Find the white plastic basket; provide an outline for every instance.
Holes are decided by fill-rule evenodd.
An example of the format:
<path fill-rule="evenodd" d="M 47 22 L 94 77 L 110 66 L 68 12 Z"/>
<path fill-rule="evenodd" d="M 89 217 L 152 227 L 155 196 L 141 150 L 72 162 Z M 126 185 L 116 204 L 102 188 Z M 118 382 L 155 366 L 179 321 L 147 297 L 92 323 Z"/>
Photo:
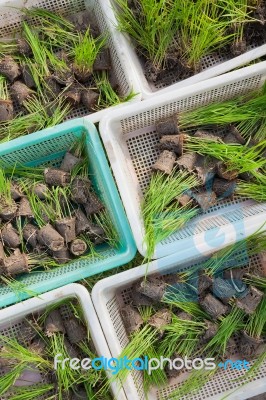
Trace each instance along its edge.
<path fill-rule="evenodd" d="M 92 293 L 92 299 L 113 358 L 118 357 L 129 341 L 121 316 L 120 311 L 123 306 L 131 303 L 132 299 L 132 288 L 134 283 L 145 276 L 148 268 L 148 275 L 159 274 L 159 276 L 187 269 L 193 265 L 200 263 L 202 258 L 194 259 L 194 261 L 179 262 L 177 254 L 154 261 L 148 265 L 143 265 L 99 281 L 94 287 Z M 266 360 L 260 368 L 253 380 L 242 387 L 238 381 L 232 381 L 242 375 L 241 371 L 230 369 L 219 371 L 198 393 L 182 398 L 182 400 L 221 400 L 226 398 L 228 400 L 244 400 L 259 394 L 266 392 Z M 152 387 L 146 398 L 144 393 L 142 372 L 138 371 L 134 371 L 129 374 L 123 385 L 127 400 L 167 400 L 169 395 L 186 376 L 186 372 L 177 378 L 172 378 L 168 385 L 162 388 Z M 261 258 L 257 256 L 252 256 L 249 266 L 259 268 L 261 267 Z M 234 354 L 234 360 L 241 359 L 241 356 Z"/>
<path fill-rule="evenodd" d="M 104 143 L 133 233 L 139 252 L 145 256 L 146 249 L 143 243 L 144 237 L 144 228 L 141 213 L 141 204 L 143 192 L 148 185 L 152 171 L 151 167 L 159 154 L 157 146 L 159 139 L 155 131 L 155 122 L 162 118 L 169 116 L 179 111 L 195 108 L 199 105 L 225 100 L 237 95 L 246 93 L 261 86 L 266 76 L 266 61 L 259 64 L 248 67 L 184 88 L 177 93 L 173 92 L 158 96 L 140 103 L 125 107 L 120 111 L 109 112 L 100 123 L 100 133 Z M 203 253 L 210 248 L 228 244 L 259 228 L 266 221 L 266 204 L 259 204 L 249 200 L 244 200 L 236 197 L 233 201 L 226 200 L 217 204 L 205 213 L 196 218 L 156 246 L 154 258 L 160 258 L 176 252 L 186 257 Z"/>
<path fill-rule="evenodd" d="M 113 71 L 119 85 L 120 89 L 122 95 L 127 95 L 132 89 L 136 95 L 131 101 L 132 102 L 141 100 L 140 89 L 136 75 L 132 73 L 133 67 L 133 63 L 125 56 L 126 40 L 121 33 L 117 32 L 115 28 L 116 20 L 109 0 L 18 0 L 0 0 L 0 40 L 12 38 L 15 32 L 20 29 L 22 19 L 23 15 L 19 9 L 25 8 L 42 8 L 61 13 L 64 15 L 70 15 L 86 9 L 90 10 L 94 16 L 101 32 L 107 34 L 108 44 L 110 51 L 112 61 Z M 89 111 L 83 105 L 72 110 L 67 119 L 71 119 L 88 115 Z M 106 109 L 90 114 L 92 123 L 99 122 L 102 117 L 105 113 Z M 120 108 L 125 104 L 114 106 Z"/>
<path fill-rule="evenodd" d="M 220 75 L 241 67 L 246 65 L 266 55 L 266 44 L 253 48 L 241 55 L 230 59 L 229 57 L 218 55 L 207 55 L 201 60 L 202 72 L 198 73 L 191 77 L 180 81 L 178 81 L 174 73 L 169 72 L 167 79 L 171 83 L 168 85 L 159 81 L 155 84 L 147 80 L 145 76 L 143 63 L 138 56 L 133 43 L 129 36 L 125 33 L 126 45 L 124 51 L 125 57 L 133 63 L 133 72 L 140 88 L 143 99 L 147 99 L 155 95 L 155 93 L 160 94 L 171 92 L 191 85 Z"/>
<path fill-rule="evenodd" d="M 0 334 L 12 338 L 17 335 L 25 317 L 33 313 L 46 310 L 44 309 L 49 306 L 56 304 L 65 299 L 77 299 L 82 309 L 84 318 L 88 328 L 89 336 L 92 340 L 96 351 L 99 356 L 103 356 L 107 358 L 111 357 L 109 350 L 100 325 L 89 293 L 84 286 L 75 283 L 64 286 L 41 295 L 37 298 L 33 298 L 19 303 L 1 310 L 0 311 Z M 118 400 L 126 400 L 123 389 L 118 391 L 116 384 L 112 382 L 111 388 L 115 398 Z M 28 375 L 28 379 L 34 382 L 35 378 Z M 4 394 L 3 400 L 9 400 L 8 396 Z M 44 378 L 40 375 L 40 382 Z M 45 394 L 42 400 L 46 400 Z"/>

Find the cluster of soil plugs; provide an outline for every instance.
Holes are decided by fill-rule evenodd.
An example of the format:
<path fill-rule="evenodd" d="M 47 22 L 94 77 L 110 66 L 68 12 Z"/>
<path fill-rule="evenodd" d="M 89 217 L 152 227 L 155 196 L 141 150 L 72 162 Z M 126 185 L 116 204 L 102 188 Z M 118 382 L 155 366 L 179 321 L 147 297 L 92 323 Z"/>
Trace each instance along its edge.
<path fill-rule="evenodd" d="M 153 0 L 115 0 L 117 7 L 118 30 L 128 33 L 144 66 L 144 70 L 148 81 L 162 87 L 169 85 L 175 82 L 189 77 L 201 71 L 204 65 L 203 58 L 209 56 L 212 60 L 211 66 L 222 59 L 226 59 L 241 55 L 251 48 L 256 47 L 265 43 L 266 37 L 265 23 L 266 15 L 266 4 L 264 0 L 219 0 L 212 2 L 205 0 L 196 0 L 189 2 L 185 0 L 168 0 L 164 2 Z"/>
<path fill-rule="evenodd" d="M 186 359 L 191 360 L 212 356 L 217 364 L 226 360 L 245 360 L 258 369 L 266 358 L 266 300 L 265 235 L 256 233 L 234 246 L 228 247 L 214 254 L 209 259 L 180 272 L 164 275 L 153 274 L 135 282 L 129 287 L 122 287 L 117 294 L 117 300 L 120 305 L 120 313 L 130 341 L 120 354 L 121 358 L 126 356 L 130 359 L 147 357 L 152 358 Z M 179 361 L 173 369 L 165 360 L 165 369 L 161 371 L 154 369 L 150 375 L 145 371 L 143 377 L 144 388 L 146 392 L 154 386 L 158 391 L 165 386 L 172 387 L 172 391 L 167 399 L 180 399 L 184 396 L 193 394 L 204 386 L 218 370 L 196 369 L 188 371 Z M 241 371 L 243 380 L 240 384 L 248 381 L 250 371 Z M 262 255 L 260 267 L 253 261 Z M 121 372 L 120 378 L 125 380 L 127 373 Z M 259 250 L 264 250 L 262 254 L 254 254 Z M 249 249 L 249 259 L 244 248 Z"/>
<path fill-rule="evenodd" d="M 81 308 L 75 300 L 68 300 L 48 307 L 45 311 L 29 315 L 22 321 L 15 335 L 12 330 L 0 336 L 1 349 L 0 354 L 0 395 L 11 400 L 19 399 L 58 400 L 85 400 L 95 398 L 103 400 L 112 399 L 107 379 L 103 370 L 84 369 L 80 362 L 80 369 L 71 369 L 69 362 L 65 363 L 64 370 L 61 363 L 54 369 L 54 359 L 56 355 L 61 354 L 61 360 L 77 358 L 81 361 L 88 358 L 92 360 L 97 357 L 84 320 Z"/>
<path fill-rule="evenodd" d="M 0 255 L 2 279 L 8 283 L 8 279 L 23 273 L 28 273 L 34 269 L 40 267 L 47 269 L 61 265 L 79 257 L 97 257 L 97 245 L 104 243 L 113 246 L 117 246 L 117 234 L 110 217 L 103 203 L 95 192 L 88 176 L 88 158 L 81 156 L 81 144 L 77 142 L 65 155 L 59 168 L 25 167 L 14 166 L 14 168 L 0 170 L 0 207 L 1 229 Z"/>
<path fill-rule="evenodd" d="M 23 9 L 24 17 L 18 39 L 10 39 L 0 43 L 0 121 L 2 122 L 0 130 L 0 141 L 11 140 L 18 136 L 58 124 L 68 117 L 70 118 L 73 110 L 83 106 L 85 115 L 127 100 L 121 97 L 121 89 L 117 83 L 114 73 L 106 36 L 101 34 L 95 22 L 95 18 L 91 11 L 85 11 L 66 17 L 41 9 Z"/>
<path fill-rule="evenodd" d="M 150 183 L 144 194 L 142 209 L 146 234 L 145 239 L 148 249 L 148 255 L 152 254 L 155 244 L 159 242 L 182 226 L 197 214 L 208 211 L 212 207 L 226 199 L 230 201 L 234 198 L 248 198 L 263 203 L 266 199 L 265 192 L 265 173 L 266 127 L 265 120 L 266 110 L 265 103 L 266 97 L 265 86 L 261 89 L 252 93 L 219 103 L 202 106 L 190 111 L 184 111 L 156 122 L 155 129 L 158 140 L 155 151 L 159 153 L 158 159 L 152 166 L 152 174 Z"/>

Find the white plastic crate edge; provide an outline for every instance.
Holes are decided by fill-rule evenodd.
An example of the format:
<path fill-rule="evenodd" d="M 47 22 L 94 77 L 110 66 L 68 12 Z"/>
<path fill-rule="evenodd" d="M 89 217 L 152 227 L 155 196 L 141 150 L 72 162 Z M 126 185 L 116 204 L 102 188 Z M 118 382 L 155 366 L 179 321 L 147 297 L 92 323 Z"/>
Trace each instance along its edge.
<path fill-rule="evenodd" d="M 79 302 L 82 308 L 86 323 L 96 350 L 99 356 L 103 356 L 107 358 L 111 357 L 110 352 L 103 333 L 89 293 L 85 287 L 77 283 L 73 283 L 51 291 L 42 294 L 37 297 L 26 300 L 6 308 L 0 310 L 0 328 L 4 327 L 7 328 L 9 324 L 15 323 L 18 319 L 22 318 L 31 313 L 39 311 L 52 304 L 68 298 L 76 298 Z M 112 383 L 111 388 L 116 400 L 126 400 L 123 390 L 118 390 L 116 383 Z"/>
<path fill-rule="evenodd" d="M 144 230 L 143 221 L 141 216 L 140 203 L 137 178 L 130 157 L 126 157 L 126 146 L 121 139 L 120 124 L 120 120 L 151 110 L 157 107 L 162 107 L 174 101 L 178 101 L 209 90 L 216 89 L 235 82 L 240 78 L 247 79 L 257 74 L 266 75 L 266 61 L 257 65 L 253 65 L 245 68 L 186 87 L 176 94 L 173 92 L 156 96 L 151 99 L 130 105 L 124 107 L 122 111 L 116 110 L 106 113 L 105 117 L 100 121 L 99 128 L 100 135 L 103 141 L 116 181 L 138 249 L 141 254 L 145 256 L 146 252 L 146 247 L 143 242 L 144 234 Z M 261 215 L 249 217 L 246 221 L 245 227 L 248 231 L 246 235 L 251 233 L 260 227 L 262 223 Z M 225 232 L 227 239 L 224 245 L 231 243 L 234 239 L 234 235 L 231 235 L 227 229 Z M 166 256 L 169 254 L 164 254 L 156 250 L 153 257 L 154 259 Z M 204 247 L 204 243 L 197 243 L 197 250 L 203 251 Z M 209 218 L 208 214 L 205 219 Z M 190 254 L 191 249 L 188 249 Z"/>
<path fill-rule="evenodd" d="M 113 276 L 100 280 L 93 288 L 91 296 L 101 325 L 111 352 L 112 357 L 117 358 L 123 349 L 119 342 L 116 331 L 107 308 L 107 304 L 115 295 L 118 288 L 126 286 L 132 282 L 146 276 L 148 267 L 148 275 L 156 273 L 166 274 L 172 271 L 175 266 L 175 271 L 178 269 L 176 265 L 177 261 L 177 254 L 172 255 L 149 263 L 149 265 L 145 264 L 127 271 L 122 272 Z M 219 394 L 206 398 L 208 400 L 221 400 L 226 398 L 228 400 L 244 400 L 262 393 L 266 392 L 266 377 L 256 382 L 254 388 L 254 382 L 250 382 L 234 391 L 230 391 L 223 393 L 222 398 Z M 140 398 L 133 379 L 130 374 L 123 384 L 127 400 L 139 400 Z M 192 261 L 196 262 L 200 261 L 200 257 L 194 260 L 191 255 L 190 259 L 183 260 L 178 253 L 178 261 L 181 268 L 191 264 Z M 152 391 L 148 396 L 146 400 L 156 400 Z"/>
<path fill-rule="evenodd" d="M 266 44 L 260 46 L 232 59 L 222 62 L 199 73 L 198 73 L 191 77 L 172 84 L 164 88 L 153 91 L 152 90 L 145 76 L 142 65 L 137 54 L 130 38 L 127 34 L 124 34 L 126 40 L 125 42 L 126 46 L 124 51 L 127 58 L 132 61 L 135 76 L 137 76 L 138 85 L 141 89 L 142 99 L 148 99 L 156 95 L 161 94 L 168 93 L 191 85 L 220 75 L 231 71 L 235 69 L 249 64 L 249 63 L 266 55 Z"/>
<path fill-rule="evenodd" d="M 135 71 L 135 64 L 134 59 L 128 56 L 128 46 L 129 46 L 127 37 L 121 33 L 116 29 L 117 22 L 111 1 L 107 0 L 97 0 L 100 5 L 103 12 L 105 16 L 105 21 L 108 26 L 108 29 L 111 34 L 112 39 L 125 74 L 128 82 L 131 83 L 130 85 L 134 91 L 134 92 L 138 94 L 138 98 L 141 98 L 141 86 L 137 75 Z M 92 6 L 89 4 L 95 4 L 95 0 L 84 0 L 87 7 L 88 8 Z"/>

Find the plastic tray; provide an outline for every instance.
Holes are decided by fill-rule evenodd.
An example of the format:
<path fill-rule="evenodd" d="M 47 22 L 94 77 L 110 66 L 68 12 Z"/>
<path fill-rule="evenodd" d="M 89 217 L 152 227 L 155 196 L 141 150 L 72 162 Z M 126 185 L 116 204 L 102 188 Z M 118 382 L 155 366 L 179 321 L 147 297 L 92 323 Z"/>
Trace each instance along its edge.
<path fill-rule="evenodd" d="M 86 133 L 87 149 L 89 160 L 89 170 L 94 187 L 104 203 L 113 221 L 119 237 L 119 243 L 117 249 L 105 245 L 99 247 L 100 256 L 95 259 L 80 259 L 54 269 L 49 272 L 39 272 L 23 275 L 19 280 L 30 289 L 38 294 L 87 277 L 119 266 L 128 262 L 134 257 L 136 249 L 130 228 L 101 144 L 96 128 L 89 120 L 76 119 L 42 131 L 0 145 L 0 158 L 2 165 L 12 166 L 16 163 L 31 166 L 43 165 L 58 166 L 64 155 L 75 139 Z M 25 293 L 19 297 L 6 286 L 0 285 L 0 307 L 6 306 L 29 296 Z"/>
<path fill-rule="evenodd" d="M 37 298 L 33 298 L 7 308 L 0 311 L 0 334 L 12 338 L 18 333 L 25 317 L 33 313 L 41 311 L 45 311 L 46 307 L 56 304 L 65 299 L 77 299 L 82 309 L 87 326 L 90 338 L 91 338 L 98 355 L 110 358 L 110 353 L 91 300 L 90 294 L 82 285 L 76 284 L 71 284 L 46 293 Z M 125 400 L 125 396 L 123 390 L 119 390 L 119 394 L 115 383 L 110 386 L 114 395 L 119 400 Z M 37 374 L 34 377 L 30 371 L 31 377 L 27 376 L 30 381 L 42 381 L 44 377 Z M 4 400 L 8 400 L 9 396 L 4 394 Z M 70 314 L 66 312 L 65 319 Z M 46 400 L 45 395 L 41 399 Z M 23 381 L 19 384 L 22 385 Z"/>
<path fill-rule="evenodd" d="M 137 83 L 140 88 L 143 99 L 149 98 L 153 96 L 157 93 L 160 94 L 178 90 L 185 87 L 220 75 L 241 67 L 246 65 L 266 55 L 266 44 L 253 48 L 241 55 L 230 59 L 228 56 L 215 55 L 207 55 L 201 60 L 202 72 L 198 73 L 191 77 L 180 81 L 179 82 L 174 74 L 170 72 L 166 79 L 171 83 L 168 85 L 159 81 L 155 84 L 148 81 L 145 76 L 143 65 L 143 63 L 137 54 L 133 43 L 128 35 L 124 34 L 126 39 L 124 53 L 128 60 L 130 60 L 133 66 L 133 72 L 136 78 Z"/>
<path fill-rule="evenodd" d="M 0 0 L 0 40 L 11 38 L 20 29 L 23 16 L 20 10 L 22 8 L 42 8 L 61 13 L 64 15 L 69 15 L 86 9 L 91 10 L 99 27 L 101 32 L 106 33 L 111 56 L 113 69 L 112 70 L 120 87 L 121 95 L 127 95 L 132 89 L 136 95 L 130 102 L 139 101 L 141 97 L 140 92 L 140 87 L 138 83 L 137 78 L 132 72 L 133 67 L 133 63 L 127 59 L 125 55 L 126 41 L 122 34 L 115 30 L 116 20 L 111 6 L 109 1 L 103 0 L 29 0 Z M 72 110 L 67 119 L 71 119 L 84 116 L 90 113 L 83 105 Z M 91 118 L 92 122 L 99 122 L 102 117 L 105 114 L 106 108 L 97 112 L 91 114 Z M 120 107 L 125 104 L 117 106 Z"/>
<path fill-rule="evenodd" d="M 166 274 L 184 270 L 202 261 L 202 257 L 184 262 L 179 261 L 178 255 L 173 255 L 152 262 L 148 265 L 143 265 L 99 281 L 94 287 L 92 293 L 92 300 L 109 347 L 112 357 L 118 357 L 129 341 L 121 316 L 120 311 L 123 306 L 131 303 L 132 297 L 132 286 L 137 280 L 146 276 L 148 267 L 148 275 L 158 274 L 162 276 Z M 259 394 L 266 392 L 266 360 L 257 373 L 253 380 L 244 386 L 240 386 L 239 382 L 232 380 L 241 376 L 241 372 L 233 369 L 221 370 L 196 394 L 182 397 L 182 400 L 221 400 L 226 398 L 228 400 L 244 400 Z M 123 385 L 127 400 L 167 400 L 169 395 L 186 376 L 184 372 L 179 378 L 172 378 L 168 385 L 162 388 L 153 387 L 145 398 L 142 373 L 137 370 L 129 374 Z M 250 267 L 261 268 L 261 259 L 257 256 L 253 256 L 249 263 L 245 257 L 241 266 L 245 266 L 245 260 Z M 233 356 L 236 360 L 241 359 L 237 354 Z M 118 291 L 120 295 L 117 296 Z"/>
<path fill-rule="evenodd" d="M 115 111 L 105 116 L 99 126 L 100 131 L 129 220 L 138 249 L 141 254 L 145 255 L 146 249 L 143 243 L 144 237 L 144 228 L 140 209 L 143 192 L 148 186 L 152 170 L 152 166 L 159 154 L 157 147 L 159 139 L 155 131 L 155 122 L 182 110 L 192 109 L 200 105 L 224 100 L 260 87 L 266 76 L 266 61 L 259 64 L 248 67 L 187 87 L 176 93 L 169 93 L 123 108 L 123 113 Z M 154 258 L 160 258 L 176 252 L 186 252 L 188 257 L 192 254 L 196 255 L 212 247 L 214 248 L 239 239 L 247 234 L 247 230 L 257 229 L 266 219 L 266 204 L 259 204 L 252 201 L 235 197 L 234 201 L 228 201 L 220 202 L 206 213 L 194 219 L 182 229 L 176 232 L 156 246 Z"/>

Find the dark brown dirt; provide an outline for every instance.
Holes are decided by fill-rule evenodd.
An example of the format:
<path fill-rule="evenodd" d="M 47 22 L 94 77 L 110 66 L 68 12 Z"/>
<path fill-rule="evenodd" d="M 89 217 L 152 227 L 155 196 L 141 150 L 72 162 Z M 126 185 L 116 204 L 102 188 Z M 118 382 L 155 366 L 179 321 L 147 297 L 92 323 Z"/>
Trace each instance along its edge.
<path fill-rule="evenodd" d="M 58 186 L 63 187 L 67 186 L 70 182 L 71 178 L 69 173 L 61 170 L 48 168 L 44 170 L 44 175 L 45 181 L 48 185 L 53 186 Z"/>
<path fill-rule="evenodd" d="M 73 181 L 71 184 L 71 198 L 75 203 L 82 204 L 86 204 L 90 198 L 90 194 L 91 182 L 88 178 L 84 177 L 81 177 L 77 176 Z"/>
<path fill-rule="evenodd" d="M 95 108 L 97 104 L 100 95 L 99 94 L 99 93 L 91 89 L 85 89 L 87 90 L 82 90 L 81 95 L 81 101 L 84 106 L 91 112 L 95 111 Z"/>
<path fill-rule="evenodd" d="M 79 105 L 81 100 L 81 91 L 80 87 L 73 85 L 70 88 L 62 92 L 62 95 L 66 100 L 72 107 L 75 107 Z"/>
<path fill-rule="evenodd" d="M 176 153 L 178 155 L 182 155 L 183 153 L 183 148 L 184 136 L 180 134 L 181 135 L 165 135 L 161 137 L 159 145 L 159 148 L 161 151 L 166 150 Z"/>
<path fill-rule="evenodd" d="M 0 199 L 0 218 L 1 218 L 5 221 L 10 221 L 16 216 L 17 210 L 17 205 L 14 200 L 11 204 L 5 204 L 2 200 L 1 202 L 1 197 Z"/>
<path fill-rule="evenodd" d="M 4 75 L 8 80 L 12 83 L 20 76 L 21 72 L 20 68 L 17 62 L 10 56 L 6 56 L 0 60 L 0 74 Z"/>
<path fill-rule="evenodd" d="M 79 209 L 77 209 L 76 211 L 75 209 L 76 223 L 76 234 L 79 235 L 79 234 L 87 232 L 90 229 L 91 223 L 87 218 L 83 211 Z"/>
<path fill-rule="evenodd" d="M 87 249 L 87 245 L 84 240 L 77 238 L 79 239 L 75 239 L 72 243 L 71 241 L 70 247 L 70 251 L 73 255 L 78 256 L 79 256 L 85 253 Z"/>
<path fill-rule="evenodd" d="M 96 214 L 103 210 L 104 209 L 104 205 L 95 193 L 91 192 L 90 193 L 89 198 L 86 204 L 84 204 L 85 211 L 87 216 L 88 217 L 94 214 Z"/>
<path fill-rule="evenodd" d="M 79 322 L 76 318 L 68 318 L 64 323 L 68 339 L 71 344 L 77 344 L 87 339 L 87 330 L 84 326 L 84 325 Z"/>
<path fill-rule="evenodd" d="M 220 197 L 226 198 L 228 197 L 232 198 L 234 194 L 236 187 L 237 183 L 236 180 L 233 180 L 229 181 L 224 179 L 216 178 L 215 178 L 213 182 L 213 190 L 219 198 Z"/>
<path fill-rule="evenodd" d="M 220 163 L 217 163 L 217 175 L 221 178 L 228 180 L 234 180 L 236 179 L 238 175 L 238 171 L 232 170 L 229 171 L 225 164 L 222 163 L 222 162 L 218 162 Z"/>
<path fill-rule="evenodd" d="M 104 48 L 97 56 L 93 66 L 93 70 L 96 71 L 104 71 L 111 70 L 112 66 L 110 52 L 108 48 Z"/>
<path fill-rule="evenodd" d="M 262 292 L 253 286 L 249 285 L 249 292 L 244 298 L 236 300 L 236 306 L 250 315 L 254 313 L 261 300 L 263 296 L 263 292 Z"/>
<path fill-rule="evenodd" d="M 18 209 L 17 214 L 18 216 L 32 218 L 33 216 L 33 212 L 32 212 L 29 200 L 25 197 L 22 197 L 20 200 Z"/>
<path fill-rule="evenodd" d="M 55 250 L 52 254 L 56 261 L 60 264 L 64 264 L 70 261 L 71 259 L 71 255 L 68 248 L 66 247 L 63 248 L 63 249 L 56 251 Z"/>
<path fill-rule="evenodd" d="M 13 254 L 8 257 L 6 257 L 5 261 L 6 273 L 11 276 L 15 276 L 22 273 L 29 273 L 30 271 L 26 254 L 22 253 L 21 253 L 19 249 L 16 249 Z"/>
<path fill-rule="evenodd" d="M 29 223 L 23 227 L 23 237 L 26 242 L 26 244 L 28 244 L 33 248 L 35 248 L 37 245 L 37 237 L 38 229 L 37 227 Z"/>
<path fill-rule="evenodd" d="M 44 200 L 46 199 L 47 193 L 49 189 L 48 189 L 47 185 L 46 185 L 42 183 L 38 183 L 34 185 L 33 190 L 34 194 L 36 194 L 39 199 Z"/>
<path fill-rule="evenodd" d="M 82 160 L 82 159 L 77 157 L 71 153 L 70 152 L 66 152 L 64 157 L 60 166 L 60 169 L 66 172 L 71 172 Z"/>
<path fill-rule="evenodd" d="M 121 309 L 121 314 L 124 324 L 126 330 L 129 335 L 139 329 L 143 323 L 143 320 L 139 312 L 134 308 L 130 305 L 126 305 L 125 307 Z"/>
<path fill-rule="evenodd" d="M 228 312 L 228 307 L 209 293 L 204 298 L 200 300 L 200 304 L 204 311 L 206 311 L 209 315 L 215 319 L 216 319 L 224 315 Z"/>
<path fill-rule="evenodd" d="M 34 92 L 25 84 L 21 81 L 15 81 L 12 85 L 10 89 L 11 95 L 14 100 L 15 101 L 20 105 L 22 105 L 32 96 Z"/>
<path fill-rule="evenodd" d="M 167 150 L 163 150 L 165 151 L 162 151 L 154 165 L 151 167 L 155 170 L 160 171 L 168 175 L 171 174 L 172 171 L 174 167 L 175 163 L 177 157 L 176 157 L 175 153 L 172 152 Z"/>
<path fill-rule="evenodd" d="M 36 84 L 33 77 L 31 72 L 30 69 L 27 64 L 23 63 L 21 63 L 20 66 L 21 70 L 21 74 L 24 82 L 27 87 L 32 89 L 36 89 Z"/>
<path fill-rule="evenodd" d="M 176 160 L 176 162 L 180 169 L 190 171 L 188 172 L 193 172 L 194 168 L 195 168 L 196 162 L 198 156 L 197 153 L 191 152 L 193 153 L 186 153 L 184 154 Z"/>
<path fill-rule="evenodd" d="M 55 333 L 65 333 L 66 331 L 62 317 L 59 310 L 57 308 L 49 313 L 45 321 L 44 327 L 47 335 L 50 336 Z"/>
<path fill-rule="evenodd" d="M 143 280 L 136 284 L 135 290 L 140 293 L 148 297 L 157 302 L 159 302 L 162 300 L 166 290 L 167 286 L 166 282 L 155 280 L 157 279 L 150 278 L 145 280 Z"/>
<path fill-rule="evenodd" d="M 65 218 L 60 220 L 56 220 L 55 223 L 55 227 L 56 229 L 64 239 L 66 243 L 68 243 L 72 241 L 76 238 L 75 226 L 76 222 L 76 218 L 74 217 Z"/>
<path fill-rule="evenodd" d="M 14 111 L 13 102 L 10 100 L 6 100 L 0 99 L 0 121 L 5 121 L 12 120 L 14 116 Z"/>
<path fill-rule="evenodd" d="M 180 133 L 178 123 L 178 119 L 177 115 L 173 115 L 173 116 L 167 118 L 159 121 L 156 124 L 156 131 L 160 136 L 169 135 L 177 135 Z"/>
<path fill-rule="evenodd" d="M 264 351 L 266 350 L 265 346 L 266 345 L 262 346 L 264 342 L 262 338 L 254 338 L 248 335 L 246 331 L 241 332 L 239 347 L 240 352 L 243 357 L 248 359 L 252 359 L 256 358 L 257 355 L 258 357 L 258 352 L 259 348 L 263 349 L 264 346 Z"/>
<path fill-rule="evenodd" d="M 38 231 L 38 236 L 37 234 L 38 241 L 40 244 L 45 246 L 51 250 L 52 252 L 61 250 L 64 246 L 64 239 L 53 227 L 53 226 L 48 223 L 47 225 L 43 227 Z"/>
<path fill-rule="evenodd" d="M 202 191 L 195 193 L 193 193 L 193 198 L 196 202 L 203 212 L 206 212 L 208 209 L 216 204 L 217 204 L 217 197 L 215 193 L 215 192 L 207 190 L 208 191 L 203 190 Z"/>
<path fill-rule="evenodd" d="M 1 234 L 4 245 L 12 249 L 18 248 L 21 243 L 21 241 L 18 233 L 11 223 L 8 223 L 4 225 L 1 231 Z"/>

